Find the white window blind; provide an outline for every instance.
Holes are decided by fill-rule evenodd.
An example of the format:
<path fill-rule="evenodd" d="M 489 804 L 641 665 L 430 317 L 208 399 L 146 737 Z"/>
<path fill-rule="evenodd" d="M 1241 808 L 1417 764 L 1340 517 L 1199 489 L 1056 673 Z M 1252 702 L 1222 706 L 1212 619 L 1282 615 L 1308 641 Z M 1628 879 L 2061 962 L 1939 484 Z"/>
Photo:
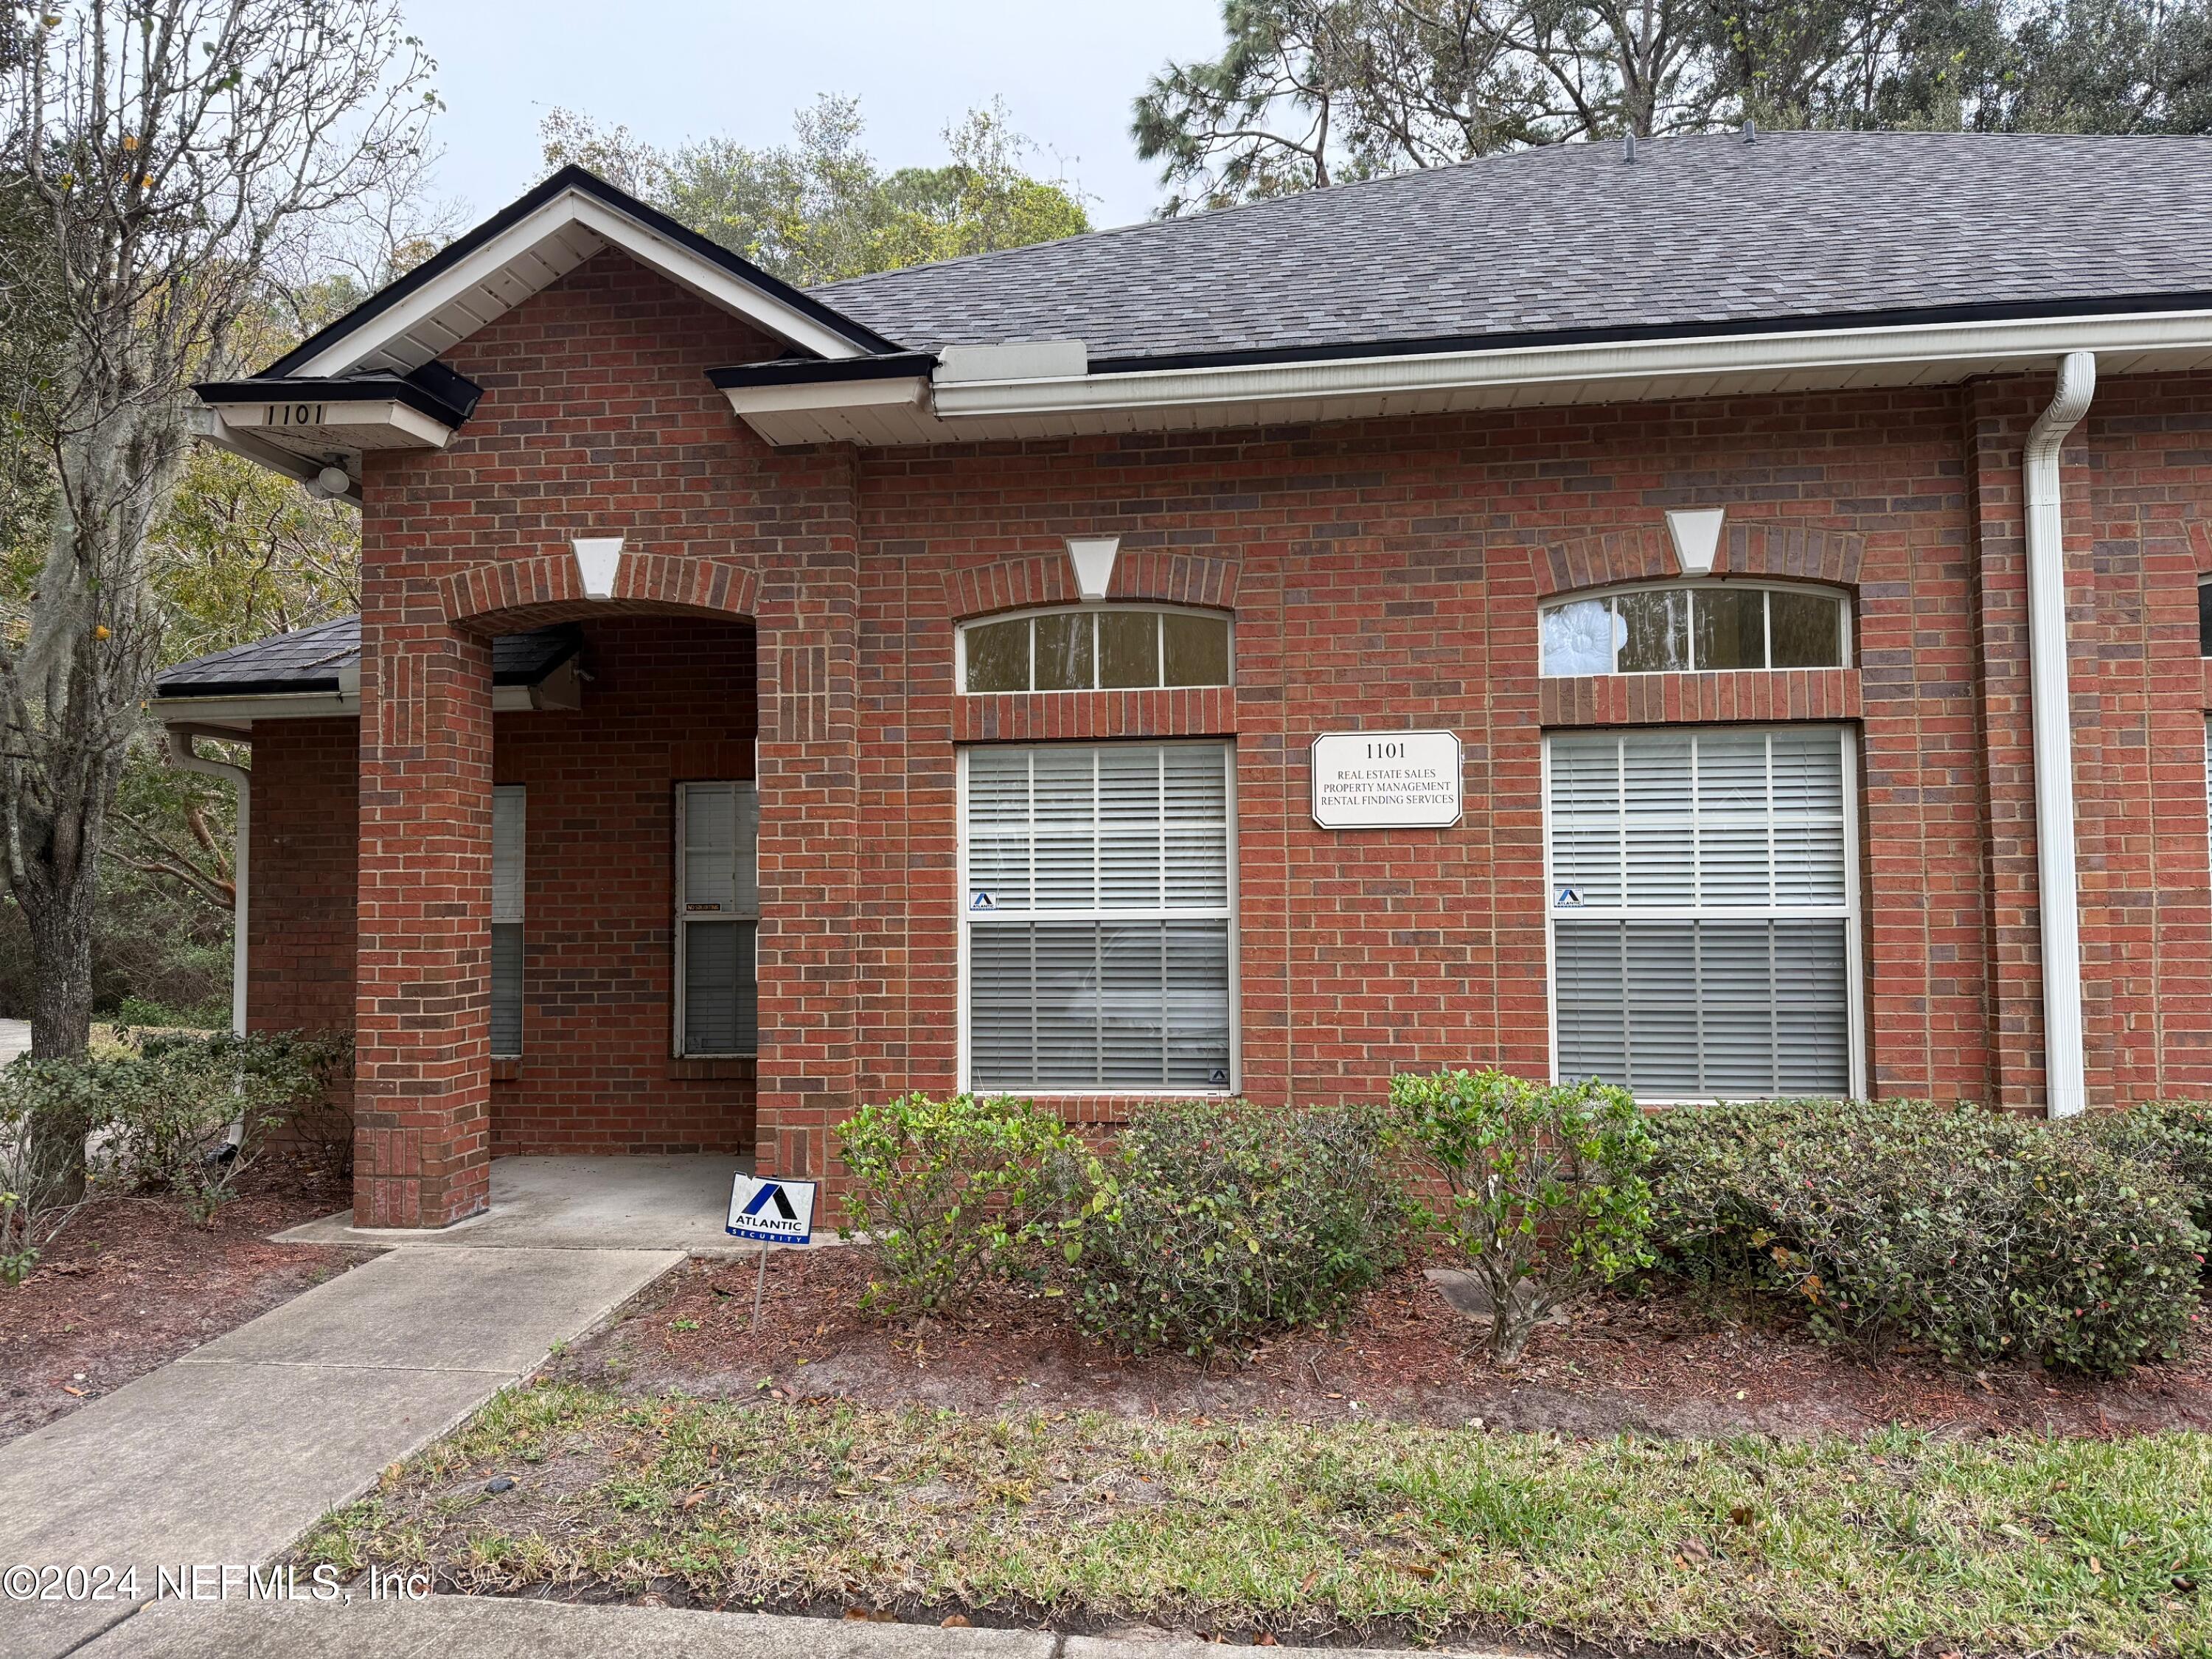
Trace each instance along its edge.
<path fill-rule="evenodd" d="M 692 1055 L 751 1054 L 757 1050 L 756 955 L 757 925 L 757 791 L 750 781 L 684 783 L 678 787 L 678 847 L 676 927 L 678 978 L 678 1053 Z"/>
<path fill-rule="evenodd" d="M 526 811 L 526 789 L 522 786 L 497 786 L 493 791 L 493 876 L 492 887 L 490 1050 L 495 1058 L 517 1058 L 522 1054 Z"/>
<path fill-rule="evenodd" d="M 1548 739 L 1547 836 L 1557 1076 L 1620 1082 L 1648 1099 L 1846 1094 L 1856 1087 L 1853 941 L 1856 931 L 1849 756 L 1840 727 L 1561 733 Z"/>
<path fill-rule="evenodd" d="M 963 752 L 966 796 L 963 823 L 968 1087 L 982 1091 L 1230 1090 L 1233 1085 L 1232 750 L 1223 744 L 978 748 Z"/>

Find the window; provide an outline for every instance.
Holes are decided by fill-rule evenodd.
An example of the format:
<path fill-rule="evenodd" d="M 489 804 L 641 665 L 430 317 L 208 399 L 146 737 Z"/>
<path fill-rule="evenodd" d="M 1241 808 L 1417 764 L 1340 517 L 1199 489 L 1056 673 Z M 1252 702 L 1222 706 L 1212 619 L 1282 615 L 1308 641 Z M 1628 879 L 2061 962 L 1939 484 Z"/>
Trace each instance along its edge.
<path fill-rule="evenodd" d="M 757 921 L 757 787 L 750 781 L 690 782 L 678 786 L 676 935 L 678 983 L 676 1051 L 679 1055 L 741 1055 L 757 1052 L 756 952 Z"/>
<path fill-rule="evenodd" d="M 1554 677 L 1718 670 L 1842 666 L 1845 659 L 1846 606 L 1839 596 L 1826 591 L 1729 582 L 1638 587 L 1551 605 L 1540 612 L 1543 674 Z"/>
<path fill-rule="evenodd" d="M 1547 742 L 1547 851 L 1553 988 L 1555 1075 L 1565 1080 L 1595 1076 L 1654 1100 L 1856 1093 L 1859 1085 L 1852 755 L 1842 728 L 1809 726 L 1760 730 L 1735 728 L 1557 734 Z"/>
<path fill-rule="evenodd" d="M 493 860 L 490 996 L 490 1053 L 494 1058 L 519 1058 L 522 1053 L 525 873 L 526 788 L 521 786 L 496 786 L 493 792 Z"/>
<path fill-rule="evenodd" d="M 963 625 L 960 630 L 960 684 L 970 693 L 1227 685 L 1231 681 L 1231 623 L 1221 613 L 1172 610 L 1089 607 L 1061 610 Z"/>
<path fill-rule="evenodd" d="M 962 863 L 965 1086 L 980 1091 L 1228 1091 L 1234 1087 L 1233 750 L 1218 742 L 1094 746 L 988 747 L 963 751 Z"/>
<path fill-rule="evenodd" d="M 2199 581 L 2197 590 L 2200 656 L 2212 658 L 2212 578 Z"/>

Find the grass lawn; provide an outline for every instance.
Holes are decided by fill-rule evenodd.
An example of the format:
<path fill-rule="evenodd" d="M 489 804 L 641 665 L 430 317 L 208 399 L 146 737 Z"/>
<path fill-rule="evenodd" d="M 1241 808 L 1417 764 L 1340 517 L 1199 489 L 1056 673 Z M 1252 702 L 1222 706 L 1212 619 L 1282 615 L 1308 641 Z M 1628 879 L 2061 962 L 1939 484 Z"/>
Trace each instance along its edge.
<path fill-rule="evenodd" d="M 1513 1632 L 1613 1642 L 1705 1643 L 1725 1651 L 2211 1653 L 2212 1435 L 2178 1432 L 2106 1441 L 2009 1437 L 1967 1443 L 1895 1430 L 1856 1441 L 1573 1439 L 1404 1425 L 1141 1421 L 1093 1413 L 1018 1418 L 809 1401 L 713 1401 L 542 1383 L 503 1395 L 465 1428 L 389 1476 L 376 1494 L 327 1518 L 299 1553 L 346 1568 L 430 1565 L 458 1589 L 663 1596 L 713 1606 L 854 1605 L 934 1620 L 953 1611 L 1091 1626 L 1144 1620 L 1227 1634 L 1404 1641 Z"/>

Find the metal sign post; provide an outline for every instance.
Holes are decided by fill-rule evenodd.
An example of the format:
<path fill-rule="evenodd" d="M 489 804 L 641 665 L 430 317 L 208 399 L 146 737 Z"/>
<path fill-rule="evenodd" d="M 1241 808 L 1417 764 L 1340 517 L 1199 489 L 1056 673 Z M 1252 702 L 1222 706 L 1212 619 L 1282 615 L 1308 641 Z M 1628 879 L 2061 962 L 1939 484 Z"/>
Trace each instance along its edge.
<path fill-rule="evenodd" d="M 730 1237 L 757 1242 L 761 1246 L 752 1324 L 757 1331 L 763 1308 L 767 1263 L 770 1248 L 778 1245 L 807 1245 L 811 1241 L 811 1221 L 817 1189 L 817 1182 L 757 1177 L 740 1174 L 735 1177 L 725 1231 Z"/>

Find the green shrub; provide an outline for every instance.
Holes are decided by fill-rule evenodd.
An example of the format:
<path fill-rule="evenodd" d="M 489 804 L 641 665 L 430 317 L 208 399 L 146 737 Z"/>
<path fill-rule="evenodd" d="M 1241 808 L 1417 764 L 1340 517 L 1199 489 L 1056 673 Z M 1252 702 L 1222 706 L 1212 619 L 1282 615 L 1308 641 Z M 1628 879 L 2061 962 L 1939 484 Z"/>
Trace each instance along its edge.
<path fill-rule="evenodd" d="M 270 1133 L 295 1113 L 313 1109 L 325 1095 L 333 1070 L 349 1062 L 349 1042 L 289 1035 L 178 1034 L 146 1036 L 134 1058 L 110 1062 L 107 1133 L 94 1144 L 94 1165 L 102 1184 L 125 1190 L 167 1193 L 184 1200 L 204 1226 L 234 1194 L 237 1179 L 255 1160 Z"/>
<path fill-rule="evenodd" d="M 2070 1127 L 2118 1153 L 2155 1166 L 2185 1192 L 2190 1202 L 2192 1219 L 2199 1230 L 2212 1234 L 2212 1102 L 2178 1100 L 2150 1103 L 2120 1110 L 2093 1112 L 2071 1120 Z"/>
<path fill-rule="evenodd" d="M 1652 1259 L 1644 1240 L 1651 1221 L 1650 1188 L 1642 1172 L 1653 1145 L 1644 1115 L 1627 1091 L 1592 1082 L 1552 1085 L 1528 1082 L 1495 1070 L 1460 1071 L 1393 1079 L 1390 1103 L 1409 1144 L 1443 1184 L 1449 1197 L 1441 1210 L 1422 1205 L 1423 1219 L 1462 1257 L 1487 1295 L 1492 1310 L 1490 1347 L 1502 1363 L 1517 1359 L 1537 1325 L 1560 1302 L 1587 1285 L 1606 1283 Z"/>
<path fill-rule="evenodd" d="M 2105 1375 L 2175 1352 L 2199 1308 L 2194 1289 L 2203 1239 L 2188 1218 L 2185 1197 L 2168 1179 L 2087 1137 L 1969 1106 L 1941 1108 L 1917 1102 L 1784 1101 L 1674 1109 L 1654 1124 L 1659 1145 L 1653 1176 L 1658 1238 L 1678 1271 L 1745 1285 L 1804 1307 L 1823 1334 L 1879 1352 L 1911 1340 L 1963 1366 L 2012 1356 Z"/>
<path fill-rule="evenodd" d="M 121 1000 L 115 1014 L 115 1023 L 122 1027 L 199 1030 L 217 1030 L 229 1026 L 231 1017 L 228 1005 L 210 1003 L 179 1007 L 128 994 Z"/>
<path fill-rule="evenodd" d="M 115 1073 L 125 1062 L 105 1060 L 53 1060 L 21 1056 L 0 1071 L 0 1283 L 18 1285 L 80 1208 L 87 1194 L 76 1171 L 87 1137 L 109 1122 L 117 1093 Z"/>
<path fill-rule="evenodd" d="M 1062 1164 L 1063 1204 L 1089 1212 L 1079 1228 L 1079 1253 L 1064 1271 L 1077 1318 L 1091 1333 L 1136 1352 L 1170 1348 L 1200 1357 L 1281 1328 L 1333 1321 L 1356 1294 L 1402 1261 L 1408 1215 L 1402 1176 L 1385 1115 L 1370 1109 L 1266 1110 L 1239 1103 L 1209 1101 L 1157 1105 L 1139 1111 L 1103 1162 L 1084 1170 Z"/>
<path fill-rule="evenodd" d="M 988 1279 L 1039 1273 L 1043 1252 L 1062 1231 L 1052 1170 L 1065 1161 L 1082 1162 L 1079 1142 L 1058 1119 L 1024 1099 L 962 1094 L 939 1100 L 917 1091 L 884 1104 L 866 1106 L 838 1127 L 842 1157 L 854 1179 L 843 1202 L 847 1234 L 866 1232 L 890 1279 L 870 1287 L 869 1304 L 904 1311 L 957 1312 Z"/>

